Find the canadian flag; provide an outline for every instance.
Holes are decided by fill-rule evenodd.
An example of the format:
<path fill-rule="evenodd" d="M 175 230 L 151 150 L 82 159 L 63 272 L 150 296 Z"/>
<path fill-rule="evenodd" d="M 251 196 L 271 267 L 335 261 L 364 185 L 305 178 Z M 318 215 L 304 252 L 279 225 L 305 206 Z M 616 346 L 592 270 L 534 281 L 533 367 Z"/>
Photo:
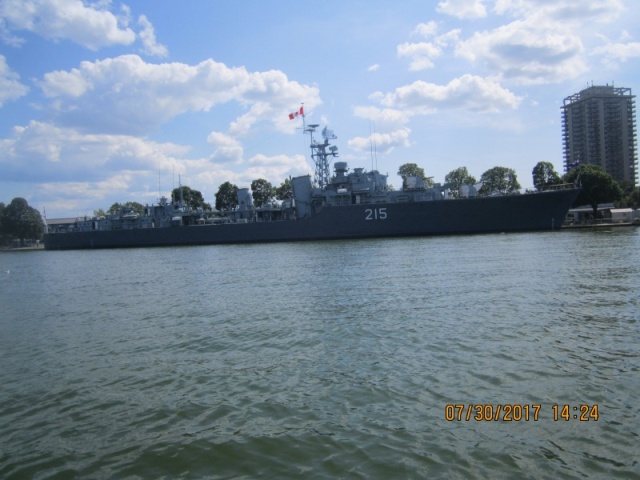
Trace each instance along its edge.
<path fill-rule="evenodd" d="M 303 106 L 301 106 L 299 110 L 299 111 L 294 112 L 289 114 L 289 119 L 292 120 L 299 116 L 305 115 L 304 114 Z"/>

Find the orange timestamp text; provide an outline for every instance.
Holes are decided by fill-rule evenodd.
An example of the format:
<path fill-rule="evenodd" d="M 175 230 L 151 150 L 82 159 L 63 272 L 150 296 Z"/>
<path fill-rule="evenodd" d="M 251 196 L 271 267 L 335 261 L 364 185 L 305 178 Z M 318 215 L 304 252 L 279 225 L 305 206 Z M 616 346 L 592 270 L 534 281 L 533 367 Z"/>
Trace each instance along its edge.
<path fill-rule="evenodd" d="M 538 404 L 446 404 L 445 409 L 445 420 L 450 422 L 457 421 L 501 421 L 506 422 L 537 421 L 544 416 L 542 405 Z M 561 405 L 555 404 L 551 406 L 552 417 L 554 421 L 566 420 L 597 421 L 599 416 L 598 404 L 590 405 L 581 404 L 573 406 L 568 404 Z"/>

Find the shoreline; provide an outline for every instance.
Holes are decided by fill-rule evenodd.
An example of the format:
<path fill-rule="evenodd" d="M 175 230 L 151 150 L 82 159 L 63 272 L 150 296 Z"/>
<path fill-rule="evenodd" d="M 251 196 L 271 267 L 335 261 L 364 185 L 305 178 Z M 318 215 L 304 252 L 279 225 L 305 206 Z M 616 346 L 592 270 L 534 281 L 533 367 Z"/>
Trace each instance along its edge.
<path fill-rule="evenodd" d="M 38 245 L 29 246 L 23 247 L 4 247 L 0 248 L 0 252 L 12 252 L 33 251 L 37 251 L 41 250 L 44 251 L 44 245 L 45 244 L 41 243 Z"/>
<path fill-rule="evenodd" d="M 606 223 L 584 224 L 564 225 L 560 228 L 565 229 L 587 229 L 591 228 L 598 229 L 596 228 L 619 227 L 639 227 L 640 223 L 630 222 L 621 222 L 617 223 Z"/>

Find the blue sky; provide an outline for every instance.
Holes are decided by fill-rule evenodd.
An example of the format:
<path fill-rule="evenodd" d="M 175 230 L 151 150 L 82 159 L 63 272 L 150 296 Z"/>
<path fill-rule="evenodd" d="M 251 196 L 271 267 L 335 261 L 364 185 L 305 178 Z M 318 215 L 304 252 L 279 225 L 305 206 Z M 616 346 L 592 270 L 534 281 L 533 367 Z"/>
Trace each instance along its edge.
<path fill-rule="evenodd" d="M 300 133 L 301 119 L 289 120 L 288 115 L 304 103 L 307 123 L 327 125 L 336 132 L 340 158 L 352 167 L 378 168 L 399 188 L 398 166 L 408 162 L 416 163 L 438 182 L 453 169 L 464 166 L 477 178 L 494 165 L 514 168 L 523 187 L 532 186 L 531 171 L 538 161 L 551 161 L 562 174 L 561 106 L 564 98 L 592 84 L 613 84 L 637 91 L 640 74 L 640 4 L 634 0 L 561 0 L 327 1 L 322 2 L 235 0 L 156 1 L 0 0 L 0 201 L 7 203 L 19 195 L 50 218 L 86 215 L 120 200 L 152 203 L 181 182 L 202 192 L 207 202 L 214 203 L 219 185 L 227 180 L 242 187 L 261 177 L 278 186 L 286 177 L 312 173 L 307 138 Z"/>

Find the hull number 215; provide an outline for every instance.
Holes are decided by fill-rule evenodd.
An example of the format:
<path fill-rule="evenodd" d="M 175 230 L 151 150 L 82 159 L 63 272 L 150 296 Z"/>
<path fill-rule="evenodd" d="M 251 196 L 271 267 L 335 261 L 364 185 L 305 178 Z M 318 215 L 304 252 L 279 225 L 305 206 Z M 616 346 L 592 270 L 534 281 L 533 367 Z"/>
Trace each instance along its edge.
<path fill-rule="evenodd" d="M 368 209 L 370 208 L 365 209 L 365 220 L 383 220 L 387 219 L 387 210 L 384 206 L 383 208 L 378 208 Z"/>

